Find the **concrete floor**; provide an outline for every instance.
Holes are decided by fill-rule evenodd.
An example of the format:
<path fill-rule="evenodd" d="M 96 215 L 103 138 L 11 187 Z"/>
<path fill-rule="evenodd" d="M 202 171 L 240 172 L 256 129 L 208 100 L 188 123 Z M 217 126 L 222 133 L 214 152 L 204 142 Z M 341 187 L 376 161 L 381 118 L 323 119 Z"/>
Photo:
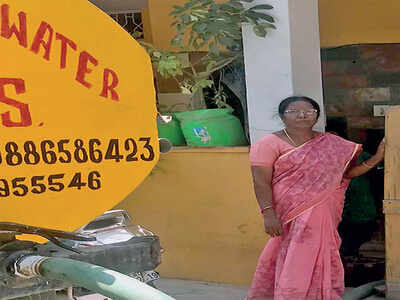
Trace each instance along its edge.
<path fill-rule="evenodd" d="M 155 282 L 158 289 L 173 297 L 177 300 L 244 300 L 248 287 L 236 286 L 225 284 L 212 283 L 206 282 L 171 279 L 167 279 L 161 278 Z"/>
<path fill-rule="evenodd" d="M 212 283 L 208 282 L 194 281 L 174 279 L 169 279 L 161 278 L 155 282 L 158 289 L 173 297 L 177 300 L 244 300 L 248 287 L 246 286 L 234 286 L 227 284 Z M 384 300 L 384 298 L 376 296 L 370 296 L 364 300 Z M 353 288 L 346 288 L 347 291 Z"/>

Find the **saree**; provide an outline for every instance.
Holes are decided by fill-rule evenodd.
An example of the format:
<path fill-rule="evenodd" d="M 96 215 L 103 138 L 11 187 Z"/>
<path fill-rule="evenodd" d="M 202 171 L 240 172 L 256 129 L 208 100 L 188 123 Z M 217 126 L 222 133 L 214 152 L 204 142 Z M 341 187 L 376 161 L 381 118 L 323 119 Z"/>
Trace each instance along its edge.
<path fill-rule="evenodd" d="M 272 182 L 273 204 L 275 212 L 282 222 L 283 232 L 281 236 L 270 238 L 259 259 L 251 286 L 247 295 L 247 300 L 339 300 L 344 291 L 344 272 L 339 253 L 340 239 L 337 231 L 337 227 L 341 219 L 345 192 L 350 180 L 343 177 L 348 166 L 361 150 L 361 146 L 328 133 L 317 136 L 306 143 L 282 155 L 275 161 Z"/>

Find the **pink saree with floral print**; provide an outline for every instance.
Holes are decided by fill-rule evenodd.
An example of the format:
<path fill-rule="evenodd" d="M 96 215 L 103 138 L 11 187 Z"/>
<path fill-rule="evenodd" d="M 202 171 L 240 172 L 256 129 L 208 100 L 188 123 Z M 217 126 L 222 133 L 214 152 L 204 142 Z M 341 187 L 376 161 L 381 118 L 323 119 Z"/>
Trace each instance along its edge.
<path fill-rule="evenodd" d="M 247 295 L 247 300 L 339 300 L 344 291 L 344 272 L 339 253 L 340 239 L 337 232 L 337 226 L 341 219 L 345 191 L 350 180 L 342 178 L 349 164 L 361 149 L 360 145 L 350 142 L 331 134 L 323 134 L 281 156 L 275 161 L 272 181 L 273 201 L 275 212 L 281 220 L 283 225 L 283 234 L 279 237 L 271 238 L 268 242 L 260 257 L 251 286 Z"/>

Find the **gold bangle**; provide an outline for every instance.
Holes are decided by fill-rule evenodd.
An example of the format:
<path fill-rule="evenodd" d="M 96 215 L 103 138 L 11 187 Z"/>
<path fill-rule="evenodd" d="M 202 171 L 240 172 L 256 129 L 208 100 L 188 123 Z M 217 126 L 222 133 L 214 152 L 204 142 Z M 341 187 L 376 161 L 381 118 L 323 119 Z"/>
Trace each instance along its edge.
<path fill-rule="evenodd" d="M 374 168 L 374 166 L 372 166 L 368 165 L 365 161 L 361 164 L 363 165 L 369 169 Z"/>

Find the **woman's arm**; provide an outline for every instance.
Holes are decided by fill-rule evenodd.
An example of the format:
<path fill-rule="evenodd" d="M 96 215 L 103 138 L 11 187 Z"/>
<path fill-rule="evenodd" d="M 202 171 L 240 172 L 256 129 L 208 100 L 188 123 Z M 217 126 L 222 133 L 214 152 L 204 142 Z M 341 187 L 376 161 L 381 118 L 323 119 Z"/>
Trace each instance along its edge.
<path fill-rule="evenodd" d="M 272 189 L 271 185 L 273 168 L 271 167 L 256 166 L 252 166 L 251 169 L 253 177 L 253 181 L 256 198 L 263 216 L 264 220 L 264 227 L 266 233 L 273 237 L 278 236 L 282 234 L 282 228 L 280 220 L 276 216 L 273 206 L 272 195 Z"/>
<path fill-rule="evenodd" d="M 370 169 L 374 167 L 380 162 L 384 159 L 385 147 L 385 143 L 384 138 L 379 145 L 376 154 L 369 159 L 358 165 L 352 167 L 347 170 L 344 176 L 344 177 L 349 178 L 357 177 L 362 175 L 369 171 Z"/>

